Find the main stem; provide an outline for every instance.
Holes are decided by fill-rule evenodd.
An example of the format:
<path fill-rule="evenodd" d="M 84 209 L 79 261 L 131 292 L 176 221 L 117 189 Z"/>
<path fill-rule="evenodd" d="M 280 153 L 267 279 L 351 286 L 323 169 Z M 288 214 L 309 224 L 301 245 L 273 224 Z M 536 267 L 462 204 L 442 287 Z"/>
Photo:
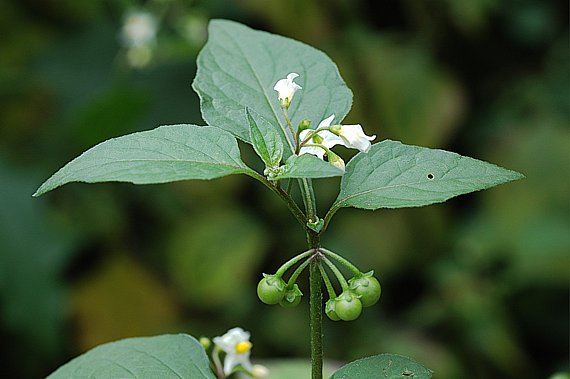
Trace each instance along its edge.
<path fill-rule="evenodd" d="M 310 336 L 311 358 L 311 365 L 312 379 L 322 379 L 323 355 L 323 339 L 322 328 L 323 300 L 321 282 L 321 274 L 319 268 L 319 263 L 321 258 L 321 254 L 318 250 L 320 246 L 320 234 L 308 228 L 305 224 L 309 249 L 314 251 L 310 264 Z M 311 181 L 310 179 L 302 178 L 298 180 L 305 208 L 306 222 L 313 223 L 317 221 L 317 212 L 315 198 Z M 294 140 L 297 154 L 300 146 L 288 115 L 286 108 L 283 108 L 284 114 Z"/>
<path fill-rule="evenodd" d="M 323 299 L 321 280 L 322 281 L 319 265 L 321 256 L 318 250 L 320 243 L 319 234 L 311 231 L 307 233 L 309 245 L 315 252 L 312 258 L 309 271 L 310 275 L 309 283 L 310 287 L 310 336 L 311 358 L 311 375 L 312 379 L 323 379 L 323 335 L 322 331 Z"/>

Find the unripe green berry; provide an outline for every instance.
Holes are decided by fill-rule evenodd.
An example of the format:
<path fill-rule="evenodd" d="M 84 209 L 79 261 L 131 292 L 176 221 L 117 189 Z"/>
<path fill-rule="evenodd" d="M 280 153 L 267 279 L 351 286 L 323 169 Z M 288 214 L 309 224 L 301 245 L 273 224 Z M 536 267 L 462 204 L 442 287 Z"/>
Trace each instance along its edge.
<path fill-rule="evenodd" d="M 362 311 L 362 304 L 359 299 L 359 295 L 354 294 L 350 291 L 345 291 L 336 298 L 335 305 L 335 310 L 337 315 L 341 320 L 346 321 L 351 321 L 357 319 L 360 315 Z"/>
<path fill-rule="evenodd" d="M 297 306 L 300 302 L 303 295 L 299 288 L 297 284 L 292 285 L 294 286 L 288 286 L 285 290 L 284 296 L 279 303 L 282 306 L 286 308 L 293 307 Z"/>
<path fill-rule="evenodd" d="M 260 281 L 257 287 L 257 293 L 260 300 L 264 303 L 270 305 L 277 304 L 284 298 L 286 285 L 282 278 L 275 275 L 263 274 L 264 278 Z"/>
<path fill-rule="evenodd" d="M 328 300 L 325 305 L 325 312 L 328 317 L 333 321 L 339 321 L 340 319 L 336 312 L 336 298 L 334 298 Z"/>
<path fill-rule="evenodd" d="M 381 295 L 381 288 L 380 284 L 376 278 L 371 275 L 373 275 L 373 271 L 368 272 L 368 273 L 349 279 L 348 283 L 352 292 L 360 296 L 359 300 L 361 301 L 363 307 L 368 307 L 374 305 L 379 299 Z"/>

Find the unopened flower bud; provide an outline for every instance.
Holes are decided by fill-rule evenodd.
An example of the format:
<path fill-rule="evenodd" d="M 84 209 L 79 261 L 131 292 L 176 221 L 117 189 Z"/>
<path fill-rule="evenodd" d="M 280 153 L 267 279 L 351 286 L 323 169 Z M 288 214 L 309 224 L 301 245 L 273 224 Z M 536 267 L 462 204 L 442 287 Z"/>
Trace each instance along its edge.
<path fill-rule="evenodd" d="M 327 154 L 329 163 L 342 170 L 343 171 L 345 171 L 345 163 L 343 159 L 341 158 L 336 154 L 331 151 L 330 150 Z"/>
<path fill-rule="evenodd" d="M 251 375 L 252 373 L 253 378 L 259 379 L 268 378 L 269 376 L 269 370 L 268 368 L 264 366 L 259 364 L 255 364 L 252 368 Z"/>
<path fill-rule="evenodd" d="M 203 348 L 207 350 L 211 345 L 211 340 L 209 338 L 205 337 L 200 337 L 199 342 L 202 346 Z"/>
<path fill-rule="evenodd" d="M 298 132 L 305 130 L 310 128 L 310 120 L 306 119 L 303 119 L 299 124 L 298 128 Z"/>

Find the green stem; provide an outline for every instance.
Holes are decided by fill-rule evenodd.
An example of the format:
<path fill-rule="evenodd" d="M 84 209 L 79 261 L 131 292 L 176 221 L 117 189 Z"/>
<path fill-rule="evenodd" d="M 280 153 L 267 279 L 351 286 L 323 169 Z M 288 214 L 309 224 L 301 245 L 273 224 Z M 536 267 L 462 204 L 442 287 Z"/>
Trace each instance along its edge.
<path fill-rule="evenodd" d="M 321 277 L 319 267 L 321 265 L 320 260 L 324 257 L 318 249 L 320 248 L 320 234 L 312 230 L 307 228 L 307 241 L 310 248 L 314 249 L 314 253 L 311 258 L 309 279 L 310 303 L 310 337 L 311 359 L 311 379 L 322 379 L 323 375 L 322 371 L 323 365 L 323 335 L 322 328 L 323 306 L 323 299 Z"/>
<path fill-rule="evenodd" d="M 299 148 L 305 146 L 308 141 L 314 136 L 320 132 L 325 130 L 330 131 L 330 127 L 322 127 L 308 133 L 306 137 L 298 144 Z"/>
<path fill-rule="evenodd" d="M 340 271 L 328 258 L 323 256 L 322 258 L 323 260 L 329 267 L 336 277 L 339 282 L 341 286 L 343 291 L 349 290 L 349 288 L 348 284 L 346 280 Z"/>
<path fill-rule="evenodd" d="M 292 266 L 302 259 L 309 256 L 310 255 L 315 253 L 316 252 L 312 249 L 304 252 L 292 258 L 281 266 L 277 271 L 275 275 L 279 277 L 280 277 Z"/>
<path fill-rule="evenodd" d="M 336 293 L 326 271 L 322 265 L 319 265 L 319 269 L 321 273 L 321 275 L 327 289 L 328 295 L 329 293 L 329 298 L 333 299 L 336 298 Z"/>
<path fill-rule="evenodd" d="M 325 231 L 327 228 L 330 221 L 334 215 L 342 206 L 342 204 L 336 203 L 334 203 L 326 214 L 323 220 L 324 220 L 323 227 L 321 231 L 321 233 Z"/>
<path fill-rule="evenodd" d="M 322 325 L 323 299 L 321 281 L 322 280 L 319 268 L 320 264 L 320 253 L 316 253 L 311 261 L 310 268 L 310 326 L 311 364 L 311 379 L 322 379 L 323 375 L 322 371 L 323 365 L 323 342 Z"/>
<path fill-rule="evenodd" d="M 295 283 L 298 277 L 310 263 L 311 261 L 311 257 L 304 262 L 295 270 L 291 276 L 288 281 L 288 286 L 289 286 Z M 309 251 L 310 252 L 314 253 L 314 249 Z"/>
<path fill-rule="evenodd" d="M 324 257 L 318 250 L 320 246 L 320 234 L 312 230 L 305 224 L 308 246 L 315 252 L 312 256 L 310 262 L 309 286 L 310 296 L 310 337 L 311 359 L 311 375 L 312 379 L 322 379 L 323 375 L 322 371 L 323 365 L 323 340 L 322 327 L 323 307 L 322 280 L 319 269 L 320 259 Z M 306 212 L 306 220 L 316 222 L 316 215 L 317 211 L 315 198 L 311 181 L 303 178 L 298 180 Z"/>
<path fill-rule="evenodd" d="M 343 257 L 329 250 L 324 248 L 320 248 L 319 250 L 338 261 L 338 262 L 342 264 L 346 267 L 353 273 L 355 277 L 358 277 L 362 275 L 361 271 L 354 265 L 346 259 Z"/>
<path fill-rule="evenodd" d="M 223 368 L 219 355 L 221 349 L 217 346 L 215 346 L 213 351 L 212 354 L 212 360 L 216 370 L 215 370 L 218 377 L 218 378 L 222 379 L 226 377 Z"/>
<path fill-rule="evenodd" d="M 315 198 L 312 186 L 310 179 L 302 178 L 303 179 L 298 179 L 300 188 L 302 195 L 306 213 L 307 220 L 312 221 L 316 221 L 316 207 Z"/>
<path fill-rule="evenodd" d="M 288 114 L 287 108 L 282 108 L 287 124 L 294 140 L 294 142 L 297 150 L 298 143 L 297 138 L 297 137 Z"/>
<path fill-rule="evenodd" d="M 306 224 L 307 218 L 303 212 L 297 204 L 289 194 L 280 187 L 276 186 L 270 182 L 267 178 L 253 170 L 250 169 L 243 172 L 245 174 L 259 181 L 285 201 L 288 207 L 294 216 L 303 227 L 307 228 Z"/>

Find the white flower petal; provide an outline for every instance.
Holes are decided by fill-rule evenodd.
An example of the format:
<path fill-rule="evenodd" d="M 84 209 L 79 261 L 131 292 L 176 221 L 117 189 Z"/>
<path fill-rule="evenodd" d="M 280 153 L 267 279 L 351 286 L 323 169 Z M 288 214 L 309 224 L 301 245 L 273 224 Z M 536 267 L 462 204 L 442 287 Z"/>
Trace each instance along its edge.
<path fill-rule="evenodd" d="M 299 76 L 297 73 L 289 73 L 285 79 L 281 79 L 274 85 L 274 90 L 278 92 L 278 98 L 282 104 L 282 107 L 284 104 L 287 109 L 291 101 L 295 92 L 300 89 L 302 89 L 302 87 L 296 83 L 293 82 L 294 79 Z"/>
<path fill-rule="evenodd" d="M 368 136 L 364 134 L 362 127 L 359 123 L 354 125 L 342 125 L 338 133 L 344 142 L 343 145 L 349 148 L 353 148 L 357 149 L 362 152 L 368 152 L 371 147 L 370 141 L 374 140 L 377 136 Z"/>
<path fill-rule="evenodd" d="M 323 141 L 320 143 L 329 149 L 336 145 L 344 145 L 344 142 L 342 138 L 336 135 L 335 134 L 325 130 L 318 133 L 319 136 L 323 138 Z"/>
<path fill-rule="evenodd" d="M 251 353 L 250 349 L 242 353 L 238 353 L 236 347 L 239 344 L 245 342 L 249 342 L 250 337 L 250 333 L 243 330 L 242 328 L 237 327 L 229 330 L 222 336 L 214 337 L 212 340 L 216 345 L 226 353 L 224 360 L 224 365 L 223 369 L 225 374 L 228 375 L 232 373 L 235 367 L 241 365 L 250 372 L 252 367 L 249 357 Z"/>
<path fill-rule="evenodd" d="M 321 159 L 324 159 L 325 150 L 319 147 L 315 146 L 302 146 L 299 152 L 299 155 L 308 154 L 310 154 L 316 156 Z"/>
<path fill-rule="evenodd" d="M 228 354 L 235 352 L 235 345 L 241 342 L 249 341 L 250 333 L 243 330 L 242 328 L 237 327 L 229 330 L 223 336 L 215 337 L 213 338 L 213 342 L 225 352 Z"/>
<path fill-rule="evenodd" d="M 323 127 L 328 127 L 331 125 L 332 121 L 335 117 L 335 116 L 333 113 L 332 115 L 325 119 L 320 122 L 317 128 L 317 129 Z"/>
<path fill-rule="evenodd" d="M 155 42 L 158 27 L 158 23 L 155 17 L 150 12 L 134 10 L 129 12 L 125 18 L 124 24 L 122 28 L 121 35 L 122 42 L 128 47 L 136 47 L 149 46 Z"/>
<path fill-rule="evenodd" d="M 299 77 L 299 74 L 295 73 L 291 73 L 287 75 L 287 81 L 290 83 L 292 83 L 295 78 Z"/>
<path fill-rule="evenodd" d="M 304 129 L 306 130 L 302 130 L 299 134 L 299 140 L 302 141 L 306 138 L 308 134 L 314 132 L 314 130 L 312 129 Z"/>
<path fill-rule="evenodd" d="M 239 366 L 239 365 L 243 366 L 246 370 L 251 371 L 252 367 L 250 360 L 250 352 L 242 354 L 227 354 L 224 360 L 224 365 L 223 369 L 225 374 L 228 375 L 232 373 L 235 367 Z"/>

